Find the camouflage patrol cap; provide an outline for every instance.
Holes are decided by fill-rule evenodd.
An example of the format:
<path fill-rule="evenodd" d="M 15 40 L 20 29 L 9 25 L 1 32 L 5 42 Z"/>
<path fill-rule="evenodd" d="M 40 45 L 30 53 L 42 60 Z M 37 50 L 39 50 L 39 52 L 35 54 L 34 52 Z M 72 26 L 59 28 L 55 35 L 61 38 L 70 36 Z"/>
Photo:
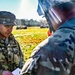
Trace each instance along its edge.
<path fill-rule="evenodd" d="M 13 13 L 6 11 L 0 11 L 0 24 L 9 25 L 16 25 L 15 19 L 16 21 L 16 17 Z"/>

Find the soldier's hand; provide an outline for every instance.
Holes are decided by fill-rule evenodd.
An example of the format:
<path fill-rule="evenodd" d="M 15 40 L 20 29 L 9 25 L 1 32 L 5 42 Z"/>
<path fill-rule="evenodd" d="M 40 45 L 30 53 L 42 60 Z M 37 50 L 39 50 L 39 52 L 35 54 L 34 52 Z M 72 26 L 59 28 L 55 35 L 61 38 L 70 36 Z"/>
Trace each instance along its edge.
<path fill-rule="evenodd" d="M 24 74 L 29 72 L 30 73 L 32 71 L 40 57 L 41 56 L 38 56 L 34 58 L 29 58 L 24 65 L 21 71 L 20 70 L 20 74 Z"/>
<path fill-rule="evenodd" d="M 13 75 L 12 72 L 8 71 L 4 71 L 3 70 L 2 75 Z"/>
<path fill-rule="evenodd" d="M 23 72 L 27 73 L 30 68 L 29 69 L 30 64 L 35 60 L 32 58 L 31 58 L 27 60 L 22 69 L 20 72 L 20 74 L 23 74 Z"/>

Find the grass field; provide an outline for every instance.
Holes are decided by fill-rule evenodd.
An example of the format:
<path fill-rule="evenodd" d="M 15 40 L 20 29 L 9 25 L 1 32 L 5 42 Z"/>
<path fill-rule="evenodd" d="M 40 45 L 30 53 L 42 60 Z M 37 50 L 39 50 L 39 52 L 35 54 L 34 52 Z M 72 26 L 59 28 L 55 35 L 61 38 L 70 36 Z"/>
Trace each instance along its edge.
<path fill-rule="evenodd" d="M 29 57 L 33 49 L 41 42 L 48 37 L 47 32 L 48 32 L 48 28 L 32 27 L 28 27 L 27 29 L 16 30 L 14 29 L 12 33 L 13 33 L 16 39 L 19 43 L 22 50 L 24 54 L 24 60 L 26 61 Z"/>

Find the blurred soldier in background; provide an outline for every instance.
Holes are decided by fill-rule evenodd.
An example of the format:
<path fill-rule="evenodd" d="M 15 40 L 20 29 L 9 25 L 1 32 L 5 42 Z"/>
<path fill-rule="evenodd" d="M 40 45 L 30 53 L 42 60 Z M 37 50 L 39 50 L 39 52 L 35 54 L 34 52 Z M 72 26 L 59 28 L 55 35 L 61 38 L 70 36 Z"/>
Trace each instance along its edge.
<path fill-rule="evenodd" d="M 15 24 L 16 17 L 15 16 L 13 13 L 5 11 L 0 11 L 0 75 L 12 75 L 12 71 L 19 67 L 19 68 L 23 68 L 22 67 L 24 61 L 23 60 L 23 54 L 20 48 L 19 44 L 15 39 L 13 35 L 11 34 L 13 27 Z"/>
<path fill-rule="evenodd" d="M 75 65 L 75 5 L 74 1 L 66 0 L 38 0 L 38 10 L 37 10 L 39 14 L 39 15 L 43 15 L 45 16 L 50 27 L 50 30 L 54 32 L 53 34 L 37 46 L 33 51 L 30 57 L 27 61 L 23 67 L 21 71 L 21 74 L 30 72 L 31 70 L 31 74 L 34 75 L 70 75 L 68 74 L 72 75 L 75 75 L 74 71 L 75 73 L 74 67 L 71 66 L 75 66 L 74 63 Z M 74 70 L 72 74 L 72 69 Z M 70 71 L 71 69 L 71 73 Z"/>

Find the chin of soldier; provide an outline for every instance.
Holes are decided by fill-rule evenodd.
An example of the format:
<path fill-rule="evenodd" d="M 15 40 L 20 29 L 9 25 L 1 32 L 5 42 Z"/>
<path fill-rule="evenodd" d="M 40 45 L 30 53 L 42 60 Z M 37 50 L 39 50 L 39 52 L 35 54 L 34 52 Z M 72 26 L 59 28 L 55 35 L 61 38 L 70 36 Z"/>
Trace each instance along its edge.
<path fill-rule="evenodd" d="M 5 34 L 4 37 L 7 38 L 11 35 L 9 34 Z"/>

